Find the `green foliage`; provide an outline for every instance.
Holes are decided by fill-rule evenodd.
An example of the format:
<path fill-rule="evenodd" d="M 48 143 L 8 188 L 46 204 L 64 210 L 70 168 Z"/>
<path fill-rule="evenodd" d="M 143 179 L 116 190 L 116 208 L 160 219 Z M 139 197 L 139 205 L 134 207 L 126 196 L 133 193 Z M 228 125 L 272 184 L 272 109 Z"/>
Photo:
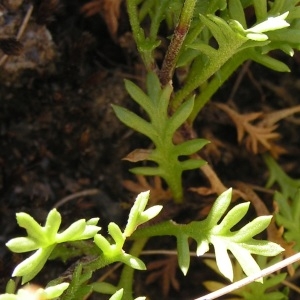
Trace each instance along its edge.
<path fill-rule="evenodd" d="M 259 282 L 253 282 L 236 290 L 232 292 L 232 296 L 227 299 L 230 300 L 234 300 L 238 299 L 253 300 L 261 299 L 274 300 L 272 299 L 281 300 L 288 300 L 287 294 L 288 290 L 284 289 L 283 291 L 277 290 L 277 285 L 281 284 L 286 277 L 286 273 L 281 274 L 275 274 L 264 279 L 263 283 Z M 268 262 L 266 257 L 257 257 L 257 262 L 261 269 L 267 268 L 277 262 L 280 257 L 276 257 Z M 225 287 L 226 284 L 216 281 L 206 281 L 202 284 L 211 292 Z M 239 264 L 235 263 L 233 264 L 234 272 L 234 282 L 245 278 L 242 269 Z M 219 274 L 221 274 L 218 269 L 214 260 L 209 259 L 204 261 L 209 267 Z M 242 297 L 237 299 L 236 296 Z"/>
<path fill-rule="evenodd" d="M 277 0 L 271 1 L 247 0 L 163 0 L 127 0 L 127 8 L 134 38 L 147 71 L 146 92 L 130 81 L 125 81 L 126 91 L 148 116 L 144 118 L 125 108 L 113 104 L 117 117 L 126 125 L 149 138 L 154 145 L 153 149 L 138 149 L 131 153 L 131 162 L 150 161 L 151 165 L 132 168 L 133 173 L 151 176 L 157 175 L 165 180 L 172 192 L 176 202 L 183 201 L 182 172 L 198 168 L 204 164 L 204 160 L 189 158 L 209 142 L 201 138 L 174 143 L 176 132 L 181 128 L 190 127 L 201 109 L 224 82 L 243 62 L 250 59 L 277 71 L 290 71 L 284 63 L 267 55 L 270 51 L 278 49 L 292 56 L 294 49 L 300 49 L 300 9 L 298 0 Z M 65 283 L 63 277 L 54 280 L 47 288 L 38 290 L 36 295 L 45 299 L 59 298 L 63 300 L 81 299 L 92 292 L 111 295 L 111 300 L 132 300 L 133 271 L 147 269 L 139 255 L 149 237 L 169 235 L 176 237 L 179 265 L 184 275 L 188 272 L 190 263 L 189 238 L 197 242 L 197 255 L 202 256 L 213 245 L 216 257 L 216 265 L 221 273 L 232 282 L 235 267 L 229 254 L 231 252 L 245 274 L 252 275 L 268 264 L 255 260 L 251 255 L 275 256 L 284 250 L 278 244 L 253 238 L 270 224 L 271 216 L 260 216 L 238 229 L 233 229 L 245 217 L 250 203 L 238 204 L 227 212 L 231 201 L 231 188 L 217 198 L 207 218 L 201 221 L 194 221 L 188 224 L 177 224 L 171 220 L 139 229 L 137 228 L 157 215 L 163 207 L 155 206 L 145 210 L 150 192 L 140 193 L 131 210 L 124 231 L 112 221 L 108 226 L 109 238 L 99 233 L 98 218 L 77 221 L 60 233 L 61 216 L 55 209 L 50 211 L 44 227 L 40 225 L 27 213 L 17 213 L 17 223 L 27 231 L 27 237 L 16 237 L 6 244 L 11 251 L 19 253 L 35 251 L 32 255 L 17 266 L 12 275 L 22 277 L 22 284 L 32 280 L 44 266 L 48 259 L 60 257 L 64 261 L 81 255 L 85 256 L 72 270 L 71 283 Z M 289 177 L 269 155 L 264 157 L 270 171 L 268 186 L 278 183 L 283 193 L 275 196 L 279 209 L 276 220 L 279 225 L 286 226 L 285 239 L 296 242 L 296 247 L 299 251 L 300 205 L 299 181 Z M 268 288 L 280 282 L 285 275 L 280 274 L 268 279 L 262 284 L 254 283 L 236 294 L 247 299 L 286 299 L 285 294 L 274 292 L 267 292 Z M 94 272 L 117 261 L 124 264 L 119 283 L 115 286 L 105 282 L 90 282 Z M 160 43 L 159 33 L 163 22 L 174 33 L 162 64 L 162 69 L 158 71 L 155 52 Z M 180 84 L 180 90 L 173 90 L 171 81 L 176 68 L 188 68 L 188 75 Z M 24 299 L 24 290 L 13 288 L 10 281 L 6 293 L 0 299 Z M 256 23 L 248 29 L 245 8 L 253 7 Z M 134 239 L 131 250 L 124 250 L 127 239 Z M 141 28 L 145 19 L 151 21 L 148 30 Z M 92 247 L 85 240 L 93 240 Z"/>
<path fill-rule="evenodd" d="M 215 251 L 217 264 L 220 271 L 225 277 L 232 281 L 233 279 L 233 269 L 228 250 L 232 253 L 248 276 L 261 270 L 251 254 L 256 254 L 266 256 L 274 256 L 285 250 L 277 244 L 267 241 L 252 238 L 263 231 L 269 224 L 271 220 L 271 216 L 264 216 L 258 217 L 240 229 L 232 232 L 231 228 L 237 224 L 245 215 L 249 207 L 249 203 L 245 203 L 237 205 L 228 212 L 224 217 L 224 215 L 230 204 L 232 191 L 229 189 L 218 197 L 213 206 L 207 218 L 202 221 L 195 221 L 185 225 L 177 224 L 174 222 L 170 221 L 147 228 L 139 229 L 133 234 L 133 238 L 151 237 L 157 235 L 174 235 L 177 239 L 177 248 L 179 265 L 183 273 L 186 274 L 188 270 L 190 261 L 189 252 L 189 238 L 194 239 L 197 243 L 197 256 L 204 255 L 209 249 L 209 244 L 213 244 Z M 223 216 L 224 218 L 220 221 Z"/>
<path fill-rule="evenodd" d="M 55 298 L 61 295 L 60 300 L 82 299 L 88 294 L 93 291 L 104 293 L 113 294 L 112 299 L 121 299 L 123 294 L 123 290 L 104 283 L 98 284 L 87 284 L 92 276 L 93 272 L 109 264 L 116 262 L 122 262 L 131 268 L 142 270 L 146 268 L 143 262 L 138 258 L 125 252 L 123 248 L 126 238 L 130 237 L 137 227 L 155 217 L 163 207 L 158 205 L 145 209 L 149 198 L 149 191 L 139 194 L 130 212 L 127 224 L 123 232 L 118 225 L 112 222 L 108 225 L 108 229 L 111 239 L 97 233 L 101 228 L 96 225 L 99 219 L 97 218 L 90 219 L 89 221 L 81 220 L 75 222 L 62 232 L 58 232 L 61 222 L 61 216 L 56 209 L 50 210 L 44 227 L 40 226 L 31 216 L 25 213 L 17 213 L 17 219 L 19 226 L 26 229 L 28 237 L 18 237 L 11 240 L 6 244 L 11 251 L 19 253 L 37 250 L 37 251 L 18 265 L 13 272 L 13 276 L 21 276 L 23 284 L 34 278 L 43 267 L 52 252 L 57 251 L 56 257 L 59 257 L 59 249 L 62 249 L 60 243 L 69 244 L 71 241 L 72 247 L 78 246 L 80 250 L 74 253 L 81 253 L 82 249 L 87 256 L 89 251 L 92 259 L 84 260 L 76 266 L 72 274 L 72 279 L 70 283 L 63 283 L 64 277 L 57 279 L 50 283 L 51 286 L 37 291 L 37 295 L 41 295 L 47 299 Z M 9 284 L 7 290 L 8 294 L 0 295 L 1 299 L 13 299 L 24 300 L 24 290 L 20 289 L 14 294 L 15 289 Z M 94 247 L 84 247 L 79 242 L 94 238 Z M 63 249 L 62 256 L 64 261 L 68 259 L 67 254 Z M 75 256 L 71 250 L 69 258 Z M 65 289 L 67 291 L 61 296 Z"/>
<path fill-rule="evenodd" d="M 175 151 L 172 138 L 180 125 L 187 122 L 192 124 L 202 108 L 217 90 L 240 65 L 247 60 L 252 60 L 276 71 L 285 72 L 290 70 L 284 63 L 268 55 L 271 50 L 279 49 L 292 56 L 295 49 L 300 49 L 300 42 L 299 1 L 279 0 L 271 1 L 267 6 L 267 1 L 215 0 L 210 1 L 182 0 L 171 1 L 127 0 L 127 7 L 134 37 L 137 45 L 138 50 L 149 73 L 147 83 L 147 94 L 145 94 L 130 82 L 126 82 L 126 87 L 133 100 L 139 104 L 150 117 L 150 123 L 125 109 L 114 106 L 115 111 L 119 119 L 128 126 L 150 138 L 157 147 L 149 153 L 144 150 L 140 160 L 149 160 L 154 162 L 159 166 L 135 168 L 133 172 L 144 175 L 157 175 L 163 177 L 173 193 L 175 201 L 180 202 L 183 196 L 181 178 L 182 171 L 196 168 L 202 163 L 189 160 L 182 163 L 177 159 L 181 154 Z M 160 43 L 158 32 L 164 22 L 173 33 L 169 47 L 166 52 L 161 69 L 157 71 L 157 64 L 155 60 L 155 52 Z M 188 72 L 186 79 L 182 82 L 179 90 L 172 90 L 170 83 L 176 69 L 181 67 L 186 68 Z M 248 27 L 245 13 L 245 9 L 252 6 L 255 13 L 256 22 L 253 26 Z M 201 140 L 189 141 L 187 145 L 196 149 L 189 152 L 183 151 L 183 155 L 190 155 L 201 149 Z M 148 36 L 141 25 L 146 16 L 150 21 Z M 168 122 L 178 114 L 180 115 L 174 123 L 174 128 L 167 130 Z M 160 89 L 158 81 L 152 73 L 154 70 L 158 74 L 164 89 Z M 193 101 L 193 94 L 198 90 L 200 91 Z M 162 143 L 166 138 L 167 144 Z M 218 46 L 213 46 L 216 41 Z"/>
<path fill-rule="evenodd" d="M 67 283 L 62 283 L 57 285 L 45 288 L 46 289 L 40 288 L 33 292 L 32 291 L 30 292 L 24 288 L 19 289 L 16 294 L 11 293 L 7 293 L 0 295 L 0 300 L 17 300 L 38 299 L 56 299 L 68 288 L 69 284 Z"/>
<path fill-rule="evenodd" d="M 269 155 L 265 155 L 264 158 L 265 163 L 266 163 L 270 173 L 266 185 L 267 188 L 269 188 L 275 184 L 278 184 L 280 188 L 281 194 L 282 194 L 284 198 L 288 199 L 289 198 L 294 198 L 296 193 L 300 187 L 300 179 L 294 179 L 287 175 L 282 169 L 276 161 Z"/>
<path fill-rule="evenodd" d="M 101 228 L 97 226 L 98 218 L 95 218 L 88 221 L 83 220 L 78 220 L 61 233 L 58 232 L 61 222 L 61 216 L 57 210 L 53 209 L 49 213 L 44 227 L 40 226 L 31 216 L 25 213 L 17 213 L 17 219 L 19 226 L 24 228 L 27 232 L 28 236 L 15 238 L 9 241 L 6 245 L 11 251 L 18 253 L 29 252 L 29 251 L 38 250 L 24 261 L 17 266 L 13 272 L 13 276 L 22 276 L 22 283 L 26 283 L 36 276 L 37 274 L 43 267 L 56 245 L 64 242 L 89 239 L 95 235 Z"/>
<path fill-rule="evenodd" d="M 253 238 L 269 225 L 271 217 L 266 216 L 257 218 L 237 231 L 230 230 L 246 215 L 249 204 L 245 203 L 236 206 L 224 216 L 231 200 L 231 188 L 218 197 L 207 218 L 202 221 L 196 221 L 183 225 L 169 221 L 139 229 L 136 227 L 149 221 L 159 213 L 162 207 L 158 205 L 145 210 L 149 196 L 149 191 L 139 194 L 129 214 L 128 220 L 123 232 L 118 225 L 112 222 L 108 225 L 109 239 L 98 233 L 100 229 L 96 224 L 99 219 L 92 219 L 88 221 L 80 220 L 68 227 L 65 231 L 58 233 L 61 220 L 60 215 L 56 210 L 50 211 L 44 227 L 39 226 L 34 219 L 28 215 L 23 213 L 17 214 L 18 224 L 27 230 L 28 237 L 11 239 L 7 244 L 12 251 L 25 252 L 34 249 L 38 252 L 46 247 L 54 248 L 57 244 L 77 240 L 84 240 L 93 238 L 94 244 L 91 257 L 78 262 L 73 270 L 70 283 L 63 283 L 64 277 L 53 280 L 46 289 L 40 289 L 38 293 L 47 299 L 51 299 L 59 295 L 61 300 L 82 299 L 90 293 L 95 292 L 112 295 L 110 299 L 132 299 L 133 269 L 142 270 L 146 268 L 144 264 L 137 256 L 144 246 L 149 236 L 173 235 L 177 238 L 178 260 L 182 271 L 185 275 L 189 268 L 190 258 L 188 238 L 193 238 L 197 243 L 197 256 L 202 255 L 209 250 L 209 243 L 214 245 L 216 256 L 216 261 L 221 273 L 231 280 L 233 279 L 233 268 L 227 251 L 229 250 L 237 259 L 245 273 L 250 276 L 260 268 L 250 254 L 258 254 L 266 256 L 274 256 L 281 252 L 282 248 L 274 243 L 266 241 L 260 241 Z M 115 286 L 109 283 L 90 282 L 94 271 L 114 262 L 124 262 L 124 267 L 119 284 Z M 23 281 L 27 281 L 43 267 L 50 254 L 48 250 L 46 259 L 34 254 L 15 268 L 13 276 L 23 276 Z M 7 294 L 1 295 L 0 299 L 11 299 L 24 300 L 22 288 L 15 294 L 15 287 L 9 284 L 7 290 Z M 125 241 L 129 237 L 135 240 L 129 254 L 123 249 Z"/>
<path fill-rule="evenodd" d="M 112 105 L 117 116 L 123 123 L 151 139 L 155 146 L 154 150 L 138 149 L 139 153 L 145 153 L 139 156 L 139 160 L 146 160 L 154 162 L 158 166 L 138 167 L 131 169 L 133 173 L 145 175 L 157 175 L 163 178 L 167 183 L 173 193 L 174 199 L 178 202 L 182 201 L 183 196 L 181 180 L 182 172 L 186 170 L 194 169 L 202 166 L 205 162 L 199 159 L 188 159 L 184 160 L 180 157 L 190 155 L 201 149 L 208 141 L 201 139 L 190 140 L 177 145 L 173 144 L 173 138 L 176 131 L 187 119 L 193 108 L 194 99 L 191 98 L 179 107 L 172 116 L 168 117 L 168 105 L 172 90 L 171 84 L 161 88 L 158 78 L 154 73 L 149 73 L 147 77 L 147 95 L 138 87 L 130 81 L 126 81 L 125 85 L 128 92 L 135 102 L 137 102 L 145 111 L 149 117 L 149 122 L 143 119 L 134 113 L 120 106 Z"/>
<path fill-rule="evenodd" d="M 276 192 L 274 199 L 278 206 L 278 211 L 275 216 L 277 224 L 284 227 L 284 237 L 286 241 L 295 243 L 294 248 L 295 250 L 300 251 L 300 190 L 298 190 L 296 194 L 289 202 L 287 197 L 286 199 L 280 192 Z"/>
<path fill-rule="evenodd" d="M 278 184 L 280 191 L 275 193 L 274 201 L 277 204 L 278 210 L 275 215 L 277 224 L 284 227 L 284 237 L 287 242 L 295 242 L 294 249 L 300 252 L 300 179 L 294 179 L 285 173 L 278 163 L 269 155 L 265 155 L 264 158 L 265 162 L 267 165 L 270 173 L 268 181 L 266 185 L 268 187 Z"/>

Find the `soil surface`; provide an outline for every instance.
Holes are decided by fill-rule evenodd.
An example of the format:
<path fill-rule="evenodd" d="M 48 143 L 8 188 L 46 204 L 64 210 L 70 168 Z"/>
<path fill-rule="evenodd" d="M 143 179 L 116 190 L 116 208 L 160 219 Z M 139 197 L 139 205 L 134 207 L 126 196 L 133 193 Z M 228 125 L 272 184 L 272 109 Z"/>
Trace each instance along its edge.
<path fill-rule="evenodd" d="M 25 256 L 10 253 L 4 245 L 8 240 L 24 233 L 17 225 L 15 218 L 16 212 L 27 212 L 42 224 L 51 208 L 57 207 L 62 215 L 65 226 L 81 218 L 99 217 L 103 231 L 111 220 L 123 226 L 130 206 L 139 191 L 152 188 L 157 202 L 163 202 L 164 208 L 161 219 L 171 218 L 184 223 L 205 217 L 217 195 L 206 175 L 198 170 L 184 174 L 185 201 L 183 205 L 175 205 L 169 198 L 169 193 L 159 187 L 159 182 L 133 176 L 128 170 L 134 164 L 121 160 L 134 149 L 151 147 L 149 141 L 120 123 L 113 112 L 111 104 L 117 104 L 142 113 L 129 97 L 124 88 L 124 78 L 132 80 L 143 87 L 145 72 L 134 45 L 124 3 L 122 3 L 116 25 L 113 17 L 109 19 L 101 6 L 92 9 L 83 5 L 88 2 L 83 0 L 50 1 L 46 7 L 46 1 L 36 1 L 20 40 L 23 48 L 17 43 L 5 44 L 0 51 L 0 108 L 0 211 L 1 241 L 0 254 L 1 294 L 14 268 Z M 232 186 L 248 194 L 242 183 L 255 190 L 272 214 L 272 194 L 264 189 L 268 176 L 267 168 L 260 154 L 271 150 L 285 171 L 295 178 L 300 178 L 300 157 L 299 119 L 296 114 L 276 123 L 278 136 L 268 149 L 259 144 L 257 149 L 248 141 L 244 139 L 239 143 L 235 124 L 223 108 L 214 103 L 229 104 L 241 114 L 257 112 L 267 113 L 294 106 L 300 105 L 299 94 L 300 55 L 296 53 L 294 58 L 281 57 L 281 53 L 273 53 L 290 65 L 291 73 L 276 73 L 254 63 L 246 65 L 235 73 L 202 111 L 194 126 L 195 134 L 213 142 L 200 153 L 225 186 Z M 226 282 L 204 265 L 202 258 L 192 258 L 191 269 L 185 278 L 176 267 L 176 257 L 164 255 L 142 256 L 151 271 L 137 275 L 135 285 L 136 295 L 147 295 L 151 299 L 193 299 L 205 293 L 202 281 L 217 279 Z M 30 9 L 29 1 L 0 1 L 0 38 L 16 37 Z M 70 265 L 51 261 L 34 282 L 42 285 L 64 272 Z M 174 240 L 160 238 L 155 243 L 149 242 L 147 249 L 175 249 Z M 165 271 L 152 275 L 159 259 L 165 261 Z M 255 217 L 256 211 L 252 209 L 249 219 Z M 297 274 L 292 281 L 299 285 Z M 101 299 L 96 294 L 89 299 Z M 118 270 L 110 277 L 117 278 Z M 300 299 L 298 295 L 294 294 L 292 299 Z M 3 50 L 9 55 L 7 59 Z"/>

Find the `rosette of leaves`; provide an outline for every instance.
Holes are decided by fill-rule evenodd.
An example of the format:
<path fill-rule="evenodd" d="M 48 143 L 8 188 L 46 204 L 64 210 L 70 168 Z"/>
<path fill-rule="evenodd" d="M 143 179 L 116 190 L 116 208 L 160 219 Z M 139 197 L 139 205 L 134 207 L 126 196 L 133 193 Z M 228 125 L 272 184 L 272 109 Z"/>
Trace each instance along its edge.
<path fill-rule="evenodd" d="M 265 256 L 274 256 L 285 250 L 282 247 L 275 243 L 264 240 L 259 240 L 252 238 L 267 228 L 271 221 L 272 216 L 259 216 L 238 230 L 233 231 L 232 229 L 246 214 L 250 204 L 249 202 L 236 205 L 224 216 L 230 204 L 231 200 L 232 190 L 230 189 L 220 195 L 216 200 L 209 214 L 205 220 L 201 221 L 195 221 L 184 225 L 169 221 L 147 228 L 139 229 L 133 234 L 133 238 L 149 237 L 160 235 L 171 235 L 176 236 L 179 267 L 185 275 L 189 268 L 190 261 L 189 248 L 189 239 L 192 238 L 197 242 L 197 256 L 200 256 L 209 251 L 209 244 L 214 245 L 217 266 L 222 274 L 231 281 L 233 280 L 233 266 L 228 251 L 230 251 L 237 260 L 240 265 L 247 276 L 252 275 L 260 271 L 260 267 L 252 256 L 254 254 Z"/>
<path fill-rule="evenodd" d="M 147 76 L 147 94 L 142 91 L 138 86 L 129 81 L 125 81 L 126 89 L 134 101 L 140 105 L 145 111 L 149 117 L 149 121 L 144 119 L 128 109 L 115 105 L 112 106 L 117 116 L 122 122 L 136 131 L 141 133 L 151 139 L 155 146 L 154 150 L 142 149 L 135 150 L 135 156 L 134 161 L 140 161 L 147 160 L 156 163 L 156 166 L 138 167 L 131 169 L 132 172 L 137 174 L 154 176 L 156 175 L 161 177 L 165 180 L 173 194 L 175 202 L 182 202 L 183 194 L 181 179 L 183 171 L 194 169 L 201 167 L 205 162 L 200 159 L 182 159 L 181 157 L 187 156 L 193 154 L 201 149 L 208 141 L 204 139 L 194 139 L 175 145 L 173 139 L 175 132 L 188 118 L 193 108 L 194 100 L 192 97 L 177 108 L 173 115 L 169 116 L 168 109 L 171 94 L 173 90 L 171 84 L 168 84 L 162 89 L 158 77 L 153 73 L 150 72 Z"/>

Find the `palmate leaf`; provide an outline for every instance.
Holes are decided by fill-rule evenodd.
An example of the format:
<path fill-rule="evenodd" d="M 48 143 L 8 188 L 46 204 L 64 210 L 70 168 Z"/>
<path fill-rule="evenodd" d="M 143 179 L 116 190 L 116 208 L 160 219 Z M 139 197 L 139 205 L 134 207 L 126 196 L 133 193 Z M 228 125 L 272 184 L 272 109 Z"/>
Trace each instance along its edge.
<path fill-rule="evenodd" d="M 201 221 L 195 221 L 185 225 L 177 224 L 171 221 L 152 226 L 151 228 L 144 228 L 136 231 L 132 237 L 135 238 L 149 237 L 153 235 L 174 235 L 177 239 L 178 260 L 182 273 L 186 274 L 189 268 L 190 258 L 188 254 L 189 250 L 189 245 L 188 240 L 191 238 L 197 242 L 197 256 L 204 255 L 209 249 L 209 244 L 213 244 L 215 251 L 217 264 L 220 271 L 225 277 L 232 281 L 233 279 L 233 269 L 231 260 L 228 253 L 230 251 L 237 260 L 245 273 L 248 276 L 260 271 L 260 267 L 252 256 L 254 254 L 265 256 L 274 256 L 285 250 L 275 243 L 264 240 L 257 240 L 253 238 L 269 226 L 272 216 L 262 216 L 255 219 L 240 229 L 233 231 L 232 229 L 244 216 L 249 208 L 249 204 L 245 203 L 237 205 L 224 216 L 230 204 L 231 200 L 232 191 L 231 188 L 219 196 L 216 200 L 209 214 L 205 220 Z"/>

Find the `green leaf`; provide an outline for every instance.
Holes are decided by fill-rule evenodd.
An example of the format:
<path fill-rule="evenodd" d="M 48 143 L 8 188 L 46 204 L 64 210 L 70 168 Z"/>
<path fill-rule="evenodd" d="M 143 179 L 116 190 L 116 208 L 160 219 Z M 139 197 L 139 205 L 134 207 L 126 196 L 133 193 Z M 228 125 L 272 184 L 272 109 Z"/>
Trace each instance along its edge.
<path fill-rule="evenodd" d="M 157 134 L 153 127 L 150 123 L 144 120 L 140 117 L 138 116 L 134 113 L 124 108 L 117 105 L 112 105 L 113 109 L 117 116 L 124 124 L 133 129 L 143 134 L 148 137 L 152 140 L 154 140 L 157 135 Z"/>
<path fill-rule="evenodd" d="M 231 18 L 238 21 L 245 29 L 247 26 L 244 10 L 242 4 L 240 0 L 229 0 L 228 3 L 228 10 Z"/>
<path fill-rule="evenodd" d="M 150 191 L 146 191 L 139 194 L 136 199 L 134 204 L 130 211 L 126 227 L 125 226 L 124 235 L 127 237 L 132 235 L 138 225 L 140 216 L 144 210 L 148 202 Z"/>
<path fill-rule="evenodd" d="M 208 140 L 202 139 L 194 139 L 192 140 L 186 141 L 180 144 L 176 145 L 174 151 L 178 156 L 189 155 L 193 154 L 200 150 L 201 149 L 210 142 Z"/>
<path fill-rule="evenodd" d="M 290 26 L 290 24 L 284 20 L 287 18 L 288 14 L 288 12 L 285 13 L 276 17 L 270 17 L 265 21 L 258 24 L 246 30 L 245 31 L 245 32 L 256 33 L 260 33 L 277 30 L 280 29 Z"/>
<path fill-rule="evenodd" d="M 138 258 L 126 253 L 123 253 L 119 258 L 119 260 L 129 266 L 134 269 L 141 270 L 145 270 L 147 269 L 143 261 Z"/>
<path fill-rule="evenodd" d="M 265 154 L 264 159 L 265 163 L 266 163 L 270 173 L 269 176 L 267 184 L 266 182 L 266 187 L 270 188 L 273 184 L 278 183 L 280 187 L 281 191 L 280 191 L 285 198 L 294 198 L 298 189 L 300 188 L 300 179 L 294 179 L 287 175 L 278 164 L 271 156 Z"/>
<path fill-rule="evenodd" d="M 249 223 L 243 227 L 232 237 L 232 241 L 239 242 L 247 241 L 249 239 L 254 236 L 255 236 L 260 233 L 265 229 L 267 228 L 271 221 L 272 217 L 273 216 L 259 216 Z"/>
<path fill-rule="evenodd" d="M 216 227 L 215 227 L 217 232 L 220 234 L 228 232 L 231 228 L 241 220 L 246 214 L 249 208 L 250 203 L 248 202 L 249 203 L 244 203 L 237 205 L 230 210 L 219 225 Z"/>
<path fill-rule="evenodd" d="M 150 72 L 146 78 L 147 90 L 150 100 L 153 104 L 157 105 L 159 100 L 161 96 L 161 85 L 158 77 L 152 72 Z M 144 107 L 143 105 L 140 106 Z"/>
<path fill-rule="evenodd" d="M 115 292 L 113 296 L 108 299 L 111 300 L 122 300 L 123 293 L 123 289 L 118 290 L 117 292 Z"/>
<path fill-rule="evenodd" d="M 290 72 L 290 70 L 288 66 L 284 63 L 276 59 L 269 56 L 260 54 L 260 53 L 252 51 L 251 55 L 249 58 L 256 62 L 265 66 L 269 68 L 278 72 Z"/>
<path fill-rule="evenodd" d="M 193 108 L 194 102 L 194 97 L 192 97 L 181 105 L 171 117 L 168 121 L 167 123 L 166 134 L 172 136 L 177 129 L 186 121 L 190 114 Z"/>
<path fill-rule="evenodd" d="M 186 275 L 188 271 L 190 263 L 189 247 L 188 240 L 188 236 L 184 235 L 180 235 L 177 239 L 177 246 L 178 260 L 179 266 L 183 274 Z"/>
<path fill-rule="evenodd" d="M 55 240 L 55 238 L 61 224 L 61 216 L 59 212 L 55 209 L 52 209 L 49 213 L 46 220 L 45 225 L 45 233 L 47 236 L 49 241 L 54 242 Z"/>
<path fill-rule="evenodd" d="M 155 217 L 159 214 L 163 207 L 162 205 L 156 205 L 154 206 L 149 208 L 143 212 L 141 214 L 139 218 L 139 225 L 140 225 L 150 220 Z"/>
<path fill-rule="evenodd" d="M 109 256 L 110 254 L 111 249 L 111 245 L 105 237 L 100 234 L 96 234 L 94 237 L 94 241 L 97 246 L 101 249 L 106 256 Z"/>
<path fill-rule="evenodd" d="M 267 241 L 263 241 L 251 239 L 245 243 L 241 243 L 242 246 L 250 252 L 254 254 L 265 256 L 275 256 L 285 250 L 281 246 L 275 243 Z"/>
<path fill-rule="evenodd" d="M 211 240 L 214 246 L 216 258 L 216 262 L 219 269 L 222 274 L 231 281 L 233 281 L 233 270 L 231 261 L 227 251 L 227 246 L 223 241 L 218 238 L 213 237 Z"/>
<path fill-rule="evenodd" d="M 216 225 L 217 225 L 218 221 L 220 220 L 227 209 L 230 203 L 232 194 L 232 189 L 228 189 L 228 190 L 222 193 L 215 201 L 212 208 L 209 213 L 209 214 L 206 219 L 205 222 L 209 224 L 208 227 L 210 227 L 210 228 Z"/>
<path fill-rule="evenodd" d="M 64 283 L 58 284 L 54 286 L 47 287 L 45 290 L 45 292 L 47 299 L 51 299 L 59 297 L 69 286 L 69 283 Z"/>
<path fill-rule="evenodd" d="M 202 167 L 203 166 L 206 164 L 207 164 L 207 162 L 201 159 L 190 159 L 180 162 L 180 166 L 182 170 L 190 170 Z"/>
<path fill-rule="evenodd" d="M 233 243 L 230 243 L 229 247 L 228 247 L 239 263 L 247 276 L 250 276 L 260 271 L 260 269 L 254 258 L 252 257 L 250 252 L 241 245 Z M 261 278 L 256 281 L 260 282 L 263 282 L 262 278 Z"/>
<path fill-rule="evenodd" d="M 7 247 L 12 251 L 16 253 L 19 253 L 32 251 L 37 249 L 41 246 L 36 241 L 31 238 L 25 237 L 19 237 L 12 239 L 8 242 L 6 244 Z"/>
<path fill-rule="evenodd" d="M 300 199 L 300 189 L 298 189 L 296 193 L 292 199 L 288 199 L 281 194 L 277 192 L 274 199 L 278 206 L 278 211 L 275 216 L 277 224 L 280 226 L 284 226 L 285 231 L 284 234 L 284 238 L 289 242 L 295 242 L 294 249 L 300 252 L 300 203 L 299 205 Z"/>
<path fill-rule="evenodd" d="M 12 276 L 21 276 L 22 278 L 22 284 L 26 283 L 32 279 L 38 274 L 45 264 L 48 258 L 53 250 L 55 246 L 50 246 L 45 248 L 41 248 L 28 258 L 19 264 L 14 270 Z"/>
<path fill-rule="evenodd" d="M 134 101 L 140 105 L 147 113 L 150 116 L 153 112 L 153 110 L 151 104 L 151 99 L 136 85 L 132 82 L 128 80 L 125 80 L 125 87 L 127 91 Z M 153 88 L 156 90 L 154 86 Z"/>
<path fill-rule="evenodd" d="M 122 249 L 125 239 L 123 236 L 122 232 L 118 225 L 113 222 L 110 222 L 108 226 L 108 231 L 110 235 L 111 235 L 114 240 L 116 244 L 119 249 Z"/>
<path fill-rule="evenodd" d="M 93 291 L 104 294 L 113 294 L 117 291 L 117 287 L 109 283 L 103 282 L 95 282 L 91 284 L 93 289 Z"/>
<path fill-rule="evenodd" d="M 19 226 L 25 228 L 29 237 L 33 238 L 34 240 L 38 241 L 39 245 L 47 242 L 47 238 L 45 235 L 45 231 L 29 214 L 21 212 L 16 214 L 17 221 Z"/>
<path fill-rule="evenodd" d="M 58 233 L 56 236 L 56 242 L 59 243 L 65 242 L 68 241 L 73 241 L 77 240 L 84 231 L 85 229 L 86 223 L 84 219 L 82 219 L 77 221 L 72 224 L 65 230 L 61 233 Z"/>

